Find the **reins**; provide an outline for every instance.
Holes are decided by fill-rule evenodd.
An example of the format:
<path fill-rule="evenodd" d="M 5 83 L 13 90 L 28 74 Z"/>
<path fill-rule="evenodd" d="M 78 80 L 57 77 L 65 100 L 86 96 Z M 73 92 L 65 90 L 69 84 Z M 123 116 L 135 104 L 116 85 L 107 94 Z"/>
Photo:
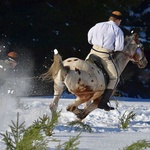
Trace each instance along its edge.
<path fill-rule="evenodd" d="M 136 63 L 137 61 L 135 57 L 136 53 L 136 52 L 132 55 L 130 55 L 130 54 L 123 51 L 120 52 L 122 53 L 130 59 L 133 59 Z M 132 36 L 131 41 L 127 43 L 130 44 L 128 43 L 132 42 L 133 39 L 137 45 L 137 48 L 141 46 L 140 45 L 139 42 L 137 38 L 133 38 Z"/>
<path fill-rule="evenodd" d="M 136 62 L 137 62 L 139 61 L 135 58 L 136 54 L 131 55 L 128 53 L 121 51 L 121 53 L 122 53 L 130 59 L 132 59 Z"/>
<path fill-rule="evenodd" d="M 120 52 L 122 53 L 126 56 L 130 58 L 131 59 L 135 57 L 133 56 L 132 56 L 129 54 L 125 52 L 121 51 Z"/>

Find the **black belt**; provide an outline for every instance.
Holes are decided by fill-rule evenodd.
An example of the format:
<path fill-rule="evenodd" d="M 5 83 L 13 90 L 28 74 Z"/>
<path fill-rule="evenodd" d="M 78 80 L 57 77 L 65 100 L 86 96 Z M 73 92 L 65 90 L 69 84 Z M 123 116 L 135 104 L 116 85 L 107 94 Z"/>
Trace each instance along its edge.
<path fill-rule="evenodd" d="M 91 48 L 95 51 L 101 53 L 109 54 L 113 54 L 113 52 L 107 52 L 99 51 L 93 48 Z"/>

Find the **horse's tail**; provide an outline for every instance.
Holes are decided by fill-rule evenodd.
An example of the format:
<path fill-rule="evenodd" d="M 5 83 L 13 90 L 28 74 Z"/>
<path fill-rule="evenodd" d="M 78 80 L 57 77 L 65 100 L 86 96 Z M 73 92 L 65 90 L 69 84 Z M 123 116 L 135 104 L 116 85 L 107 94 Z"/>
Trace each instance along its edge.
<path fill-rule="evenodd" d="M 54 59 L 53 63 L 47 72 L 41 75 L 42 79 L 45 80 L 53 81 L 54 79 L 57 75 L 60 70 L 62 72 L 60 74 L 62 79 L 64 79 L 64 78 L 68 72 L 68 68 L 64 67 L 63 63 L 62 58 L 58 53 L 58 52 L 55 48 L 54 53 Z"/>

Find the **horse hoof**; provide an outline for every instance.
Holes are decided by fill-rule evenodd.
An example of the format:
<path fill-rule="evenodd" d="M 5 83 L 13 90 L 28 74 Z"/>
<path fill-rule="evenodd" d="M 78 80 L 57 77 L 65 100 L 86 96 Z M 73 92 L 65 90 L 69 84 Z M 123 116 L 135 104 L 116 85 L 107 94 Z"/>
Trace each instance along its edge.
<path fill-rule="evenodd" d="M 71 107 L 69 106 L 67 106 L 66 110 L 69 111 L 71 110 Z"/>
<path fill-rule="evenodd" d="M 81 122 L 82 122 L 82 119 L 78 118 L 74 121 Z"/>
<path fill-rule="evenodd" d="M 50 110 L 54 109 L 53 108 L 53 104 L 50 104 L 49 107 Z"/>
<path fill-rule="evenodd" d="M 72 112 L 76 109 L 76 106 L 67 106 L 66 110 Z"/>
<path fill-rule="evenodd" d="M 82 121 L 85 117 L 84 116 L 84 115 L 79 114 L 77 115 L 76 115 L 78 119 Z"/>

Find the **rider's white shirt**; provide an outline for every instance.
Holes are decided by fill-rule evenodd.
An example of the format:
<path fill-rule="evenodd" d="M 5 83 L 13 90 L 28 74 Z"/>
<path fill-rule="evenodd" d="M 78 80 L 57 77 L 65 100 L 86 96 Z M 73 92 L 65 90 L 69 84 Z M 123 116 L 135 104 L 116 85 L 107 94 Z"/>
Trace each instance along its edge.
<path fill-rule="evenodd" d="M 89 30 L 88 35 L 88 42 L 93 45 L 96 45 L 109 50 L 112 51 L 110 50 L 118 51 L 122 51 L 124 47 L 124 35 L 121 29 L 112 21 L 106 21 L 108 22 L 104 22 L 98 23 Z"/>

